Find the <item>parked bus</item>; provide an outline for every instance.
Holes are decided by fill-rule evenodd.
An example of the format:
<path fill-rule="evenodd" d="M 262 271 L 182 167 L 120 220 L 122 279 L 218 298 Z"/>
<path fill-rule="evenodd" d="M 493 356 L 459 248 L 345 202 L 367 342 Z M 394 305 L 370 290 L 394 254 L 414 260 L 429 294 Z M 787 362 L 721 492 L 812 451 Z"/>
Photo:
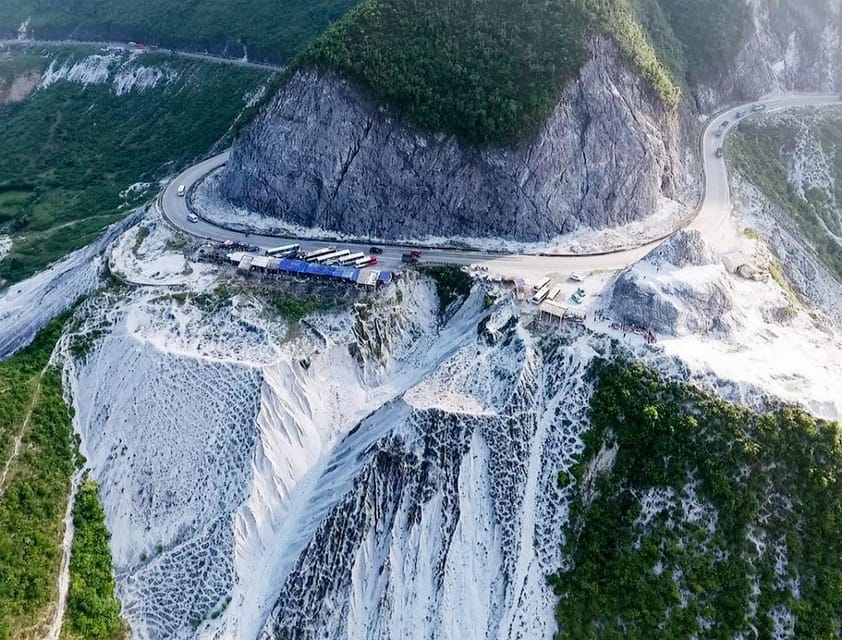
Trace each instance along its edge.
<path fill-rule="evenodd" d="M 350 250 L 344 249 L 343 250 L 333 251 L 333 252 L 321 255 L 315 258 L 314 261 L 319 264 L 328 265 L 338 261 L 341 258 L 350 254 Z"/>
<path fill-rule="evenodd" d="M 551 288 L 546 299 L 551 301 L 556 299 L 560 293 L 561 289 L 557 286 Z"/>
<path fill-rule="evenodd" d="M 350 265 L 363 258 L 368 256 L 363 252 L 358 252 L 342 257 L 338 262 L 338 264 L 343 266 Z"/>
<path fill-rule="evenodd" d="M 361 258 L 357 260 L 353 263 L 354 268 L 360 269 L 365 267 L 372 266 L 377 264 L 377 257 L 372 255 Z"/>
<path fill-rule="evenodd" d="M 272 256 L 286 256 L 297 253 L 300 248 L 300 244 L 290 244 L 283 246 L 272 248 L 266 250 L 266 254 Z"/>
<path fill-rule="evenodd" d="M 540 281 L 533 287 L 533 292 L 537 292 L 546 287 L 550 284 L 551 280 L 550 278 L 545 278 Z"/>
<path fill-rule="evenodd" d="M 532 298 L 532 303 L 539 304 L 544 301 L 547 297 L 550 291 L 549 285 L 546 285 L 540 289 L 534 294 Z"/>
<path fill-rule="evenodd" d="M 305 255 L 304 258 L 307 262 L 315 259 L 320 256 L 326 255 L 335 251 L 335 247 L 327 247 L 319 249 L 310 252 Z"/>

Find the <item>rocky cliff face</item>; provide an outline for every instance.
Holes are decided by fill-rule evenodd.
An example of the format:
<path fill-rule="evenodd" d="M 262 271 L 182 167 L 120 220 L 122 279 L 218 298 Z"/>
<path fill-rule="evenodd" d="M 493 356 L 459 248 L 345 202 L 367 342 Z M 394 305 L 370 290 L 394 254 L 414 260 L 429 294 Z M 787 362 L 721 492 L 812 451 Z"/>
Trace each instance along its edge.
<path fill-rule="evenodd" d="M 711 82 L 698 88 L 697 93 L 702 110 L 712 110 L 727 102 L 748 100 L 770 92 L 798 90 L 809 91 L 838 91 L 842 85 L 842 6 L 834 0 L 795 1 L 772 3 L 765 0 L 747 0 L 752 18 L 744 35 L 744 42 L 733 64 L 724 70 Z"/>
<path fill-rule="evenodd" d="M 222 180 L 223 195 L 240 205 L 303 225 L 374 237 L 489 236 L 528 241 L 543 241 L 585 225 L 595 228 L 620 225 L 650 215 L 662 195 L 676 199 L 688 192 L 683 142 L 677 118 L 662 106 L 643 78 L 627 63 L 611 40 L 595 39 L 592 58 L 581 71 L 580 78 L 569 86 L 552 115 L 536 136 L 511 149 L 469 149 L 450 136 L 428 136 L 401 121 L 392 111 L 371 101 L 358 87 L 335 76 L 300 70 L 283 88 L 265 112 L 238 140 Z"/>
<path fill-rule="evenodd" d="M 450 136 L 424 134 L 401 120 L 392 110 L 371 100 L 361 88 L 332 74 L 298 71 L 238 141 L 221 183 L 222 196 L 243 207 L 301 225 L 379 238 L 496 237 L 523 241 L 543 241 L 585 226 L 604 229 L 647 217 L 662 196 L 693 204 L 695 167 L 692 160 L 693 140 L 691 119 L 677 117 L 664 109 L 636 68 L 628 63 L 610 39 L 598 37 L 591 42 L 592 55 L 540 131 L 514 148 L 471 149 Z M 706 113 L 729 101 L 748 99 L 776 90 L 832 90 L 842 85 L 842 55 L 839 10 L 819 0 L 809 3 L 788 2 L 772 8 L 768 2 L 749 0 L 751 16 L 737 59 L 710 82 L 694 88 L 696 107 L 686 102 L 682 112 L 686 116 L 697 108 Z"/>
<path fill-rule="evenodd" d="M 611 293 L 610 306 L 614 315 L 623 321 L 639 325 L 665 335 L 684 335 L 690 333 L 705 333 L 728 330 L 727 314 L 733 307 L 733 295 L 728 284 L 724 267 L 717 262 L 697 230 L 679 232 L 651 253 L 642 261 L 634 265 L 618 276 Z"/>

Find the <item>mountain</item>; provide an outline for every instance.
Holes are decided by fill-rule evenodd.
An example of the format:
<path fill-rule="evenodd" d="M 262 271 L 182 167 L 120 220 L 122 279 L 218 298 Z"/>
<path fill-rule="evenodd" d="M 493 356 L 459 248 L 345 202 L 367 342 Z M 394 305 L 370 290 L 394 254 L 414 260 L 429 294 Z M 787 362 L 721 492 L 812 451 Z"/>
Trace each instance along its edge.
<path fill-rule="evenodd" d="M 392 238 L 455 237 L 499 237 L 541 242 L 582 227 L 607 228 L 647 217 L 667 198 L 691 207 L 698 192 L 693 148 L 696 139 L 698 110 L 775 89 L 802 88 L 828 89 L 840 84 L 839 12 L 828 3 L 766 5 L 735 0 L 710 0 L 702 3 L 611 0 L 561 0 L 533 7 L 532 3 L 449 3 L 447 9 L 400 0 L 367 1 L 340 21 L 301 56 L 290 77 L 238 140 L 221 183 L 221 195 L 239 205 L 298 224 L 359 235 Z M 506 20 L 507 10 L 519 18 Z"/>

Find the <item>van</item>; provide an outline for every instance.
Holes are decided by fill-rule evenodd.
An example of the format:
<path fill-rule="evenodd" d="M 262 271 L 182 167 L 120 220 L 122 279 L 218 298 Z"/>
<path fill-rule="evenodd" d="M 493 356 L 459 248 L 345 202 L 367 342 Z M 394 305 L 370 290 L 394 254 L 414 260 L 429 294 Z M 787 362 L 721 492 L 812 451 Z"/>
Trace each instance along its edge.
<path fill-rule="evenodd" d="M 186 192 L 186 185 L 182 184 L 180 185 L 179 185 L 177 193 L 179 197 L 184 197 Z"/>
<path fill-rule="evenodd" d="M 198 217 L 197 215 L 193 213 L 189 213 L 187 217 L 187 220 L 192 223 L 194 223 L 198 222 Z"/>

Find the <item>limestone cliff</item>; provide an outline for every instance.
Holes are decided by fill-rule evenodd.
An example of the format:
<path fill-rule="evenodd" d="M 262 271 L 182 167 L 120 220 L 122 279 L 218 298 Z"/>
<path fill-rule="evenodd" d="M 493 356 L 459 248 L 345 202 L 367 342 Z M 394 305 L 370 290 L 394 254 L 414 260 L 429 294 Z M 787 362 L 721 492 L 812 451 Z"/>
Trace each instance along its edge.
<path fill-rule="evenodd" d="M 296 72 L 264 112 L 238 139 L 222 181 L 223 194 L 236 203 L 298 224 L 374 237 L 493 236 L 526 241 L 543 241 L 585 225 L 597 228 L 616 226 L 651 214 L 661 194 L 677 199 L 689 191 L 678 118 L 661 104 L 646 82 L 608 39 L 598 38 L 593 42 L 593 56 L 570 86 L 539 133 L 514 148 L 473 149 L 463 145 L 452 136 L 430 136 L 403 122 L 393 111 L 372 101 L 357 86 L 336 76 L 307 71 Z"/>

